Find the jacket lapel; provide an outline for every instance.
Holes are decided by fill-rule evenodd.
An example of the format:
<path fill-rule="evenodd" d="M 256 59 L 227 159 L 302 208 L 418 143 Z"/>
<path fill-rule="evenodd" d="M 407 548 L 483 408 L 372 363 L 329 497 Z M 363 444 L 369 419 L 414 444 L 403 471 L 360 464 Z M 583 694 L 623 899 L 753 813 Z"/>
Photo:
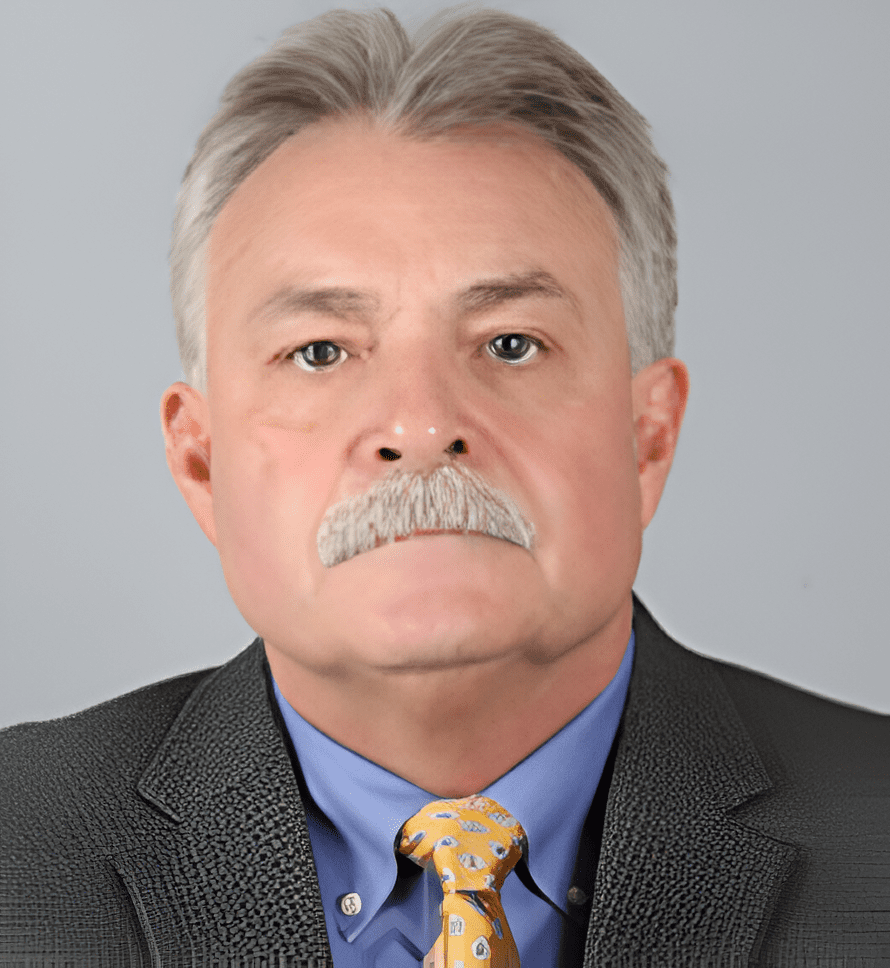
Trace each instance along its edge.
<path fill-rule="evenodd" d="M 267 689 L 261 640 L 204 680 L 181 711 L 139 784 L 139 794 L 155 808 L 142 841 L 118 852 L 116 866 L 129 892 L 155 964 L 239 964 L 251 956 L 276 956 L 269 964 L 326 966 L 331 964 L 317 879 L 295 769 L 275 721 Z"/>
<path fill-rule="evenodd" d="M 644 954 L 654 959 L 651 964 L 737 966 L 753 963 L 780 889 L 795 857 L 795 848 L 740 825 L 732 817 L 733 808 L 770 789 L 770 780 L 712 663 L 672 642 L 640 604 L 635 601 L 635 661 L 607 806 L 585 958 L 585 966 L 636 964 Z"/>

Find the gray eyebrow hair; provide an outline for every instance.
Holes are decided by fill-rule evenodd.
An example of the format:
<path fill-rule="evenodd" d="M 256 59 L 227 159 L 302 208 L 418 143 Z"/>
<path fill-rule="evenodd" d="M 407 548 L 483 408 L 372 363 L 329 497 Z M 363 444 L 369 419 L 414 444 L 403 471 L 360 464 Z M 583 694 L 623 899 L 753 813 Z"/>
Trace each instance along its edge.
<path fill-rule="evenodd" d="M 379 308 L 379 300 L 372 294 L 344 287 L 335 286 L 316 288 L 304 288 L 288 286 L 277 292 L 254 314 L 254 318 L 269 321 L 306 313 L 317 313 L 344 319 L 349 319 L 370 315 Z"/>
<path fill-rule="evenodd" d="M 344 319 L 352 319 L 373 315 L 380 307 L 380 301 L 373 293 L 337 286 L 306 288 L 287 286 L 277 292 L 254 314 L 255 318 L 269 321 L 312 312 Z M 577 309 L 575 297 L 559 283 L 551 273 L 539 268 L 526 272 L 516 273 L 474 283 L 457 294 L 455 302 L 459 316 L 478 315 L 509 301 L 539 296 L 566 300 Z"/>
<path fill-rule="evenodd" d="M 456 297 L 460 315 L 472 315 L 484 312 L 506 302 L 529 297 L 542 296 L 548 298 L 564 299 L 577 309 L 577 303 L 575 297 L 559 283 L 553 275 L 545 270 L 536 269 L 524 273 L 510 274 L 506 276 L 480 282 L 470 286 Z"/>

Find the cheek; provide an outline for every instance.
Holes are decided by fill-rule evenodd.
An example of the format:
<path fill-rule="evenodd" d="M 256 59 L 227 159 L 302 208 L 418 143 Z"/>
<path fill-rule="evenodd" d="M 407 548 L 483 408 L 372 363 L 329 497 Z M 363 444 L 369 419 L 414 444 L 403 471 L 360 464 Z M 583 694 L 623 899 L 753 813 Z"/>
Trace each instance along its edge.
<path fill-rule="evenodd" d="M 535 487 L 543 499 L 540 559 L 543 568 L 567 584 L 603 579 L 610 572 L 623 575 L 638 564 L 641 542 L 640 491 L 633 446 L 631 413 L 629 407 L 604 404 L 600 407 L 579 407 L 564 413 L 562 421 L 555 420 L 537 467 Z"/>
<path fill-rule="evenodd" d="M 267 602 L 307 595 L 317 557 L 315 538 L 331 483 L 320 471 L 331 465 L 316 453 L 310 432 L 270 427 L 260 422 L 250 422 L 244 435 L 228 435 L 214 442 L 211 480 L 220 559 L 232 595 L 244 614 L 253 602 Z"/>

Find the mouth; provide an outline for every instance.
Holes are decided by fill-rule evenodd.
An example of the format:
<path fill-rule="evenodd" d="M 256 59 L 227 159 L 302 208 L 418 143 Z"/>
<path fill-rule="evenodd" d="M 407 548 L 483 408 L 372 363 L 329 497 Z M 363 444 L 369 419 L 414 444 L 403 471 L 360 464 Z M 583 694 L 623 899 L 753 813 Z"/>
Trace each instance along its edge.
<path fill-rule="evenodd" d="M 486 537 L 501 540 L 510 540 L 476 529 L 442 528 L 440 529 L 415 529 L 409 532 L 387 537 L 376 536 L 373 546 L 367 546 L 360 550 L 356 550 L 334 563 L 340 563 L 365 554 L 370 551 L 390 545 L 407 541 L 417 537 L 437 536 Z"/>
<path fill-rule="evenodd" d="M 484 533 L 480 531 L 465 530 L 459 529 L 417 529 L 408 534 L 395 536 L 393 542 L 401 542 L 413 537 L 422 536 L 451 535 L 465 536 L 468 535 L 483 535 Z M 377 547 L 390 542 L 383 539 L 378 539 Z"/>

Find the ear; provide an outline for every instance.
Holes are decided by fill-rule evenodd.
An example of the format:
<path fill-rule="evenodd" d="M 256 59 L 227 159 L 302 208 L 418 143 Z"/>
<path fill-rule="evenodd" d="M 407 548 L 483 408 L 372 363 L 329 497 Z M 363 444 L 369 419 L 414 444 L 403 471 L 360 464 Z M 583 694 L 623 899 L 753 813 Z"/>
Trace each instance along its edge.
<path fill-rule="evenodd" d="M 211 542 L 216 546 L 216 538 L 212 499 L 211 474 L 211 445 L 207 399 L 198 391 L 182 382 L 173 384 L 164 394 L 161 403 L 161 418 L 166 447 L 166 457 L 173 478 L 202 530 Z"/>
<path fill-rule="evenodd" d="M 682 362 L 673 358 L 666 358 L 657 361 L 636 374 L 632 382 L 632 392 L 636 451 L 642 501 L 641 508 L 641 522 L 643 528 L 647 527 L 655 512 L 662 494 L 672 462 L 688 397 L 689 383 L 688 371 Z"/>

